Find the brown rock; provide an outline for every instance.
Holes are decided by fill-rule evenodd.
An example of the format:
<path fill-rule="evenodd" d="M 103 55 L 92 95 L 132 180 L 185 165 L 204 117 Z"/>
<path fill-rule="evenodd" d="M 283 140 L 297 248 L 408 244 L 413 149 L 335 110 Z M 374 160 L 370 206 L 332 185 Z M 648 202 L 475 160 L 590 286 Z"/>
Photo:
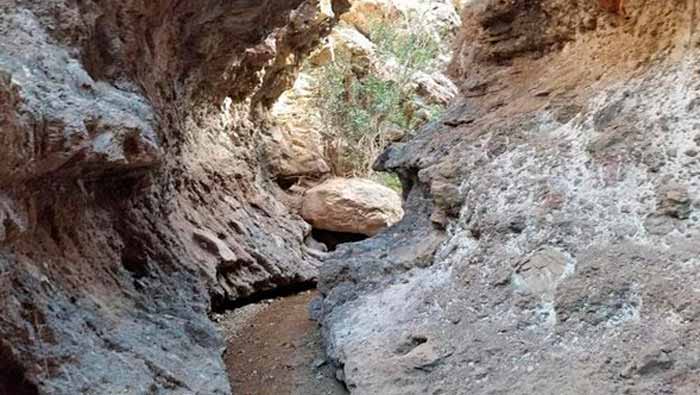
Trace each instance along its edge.
<path fill-rule="evenodd" d="M 327 65 L 331 63 L 335 60 L 335 53 L 331 39 L 322 46 L 311 54 L 309 58 L 310 63 L 315 66 L 323 66 Z"/>
<path fill-rule="evenodd" d="M 316 178 L 331 171 L 323 156 L 323 141 L 320 131 L 324 129 L 322 123 L 313 109 L 313 92 L 311 88 L 314 82 L 309 74 L 301 73 L 291 89 L 285 92 L 270 110 L 276 125 L 270 128 L 262 134 L 264 151 L 267 163 L 274 177 L 278 179 L 286 179 L 302 177 Z"/>
<path fill-rule="evenodd" d="M 683 220 L 688 219 L 691 210 L 690 206 L 691 202 L 687 186 L 681 185 L 675 182 L 670 182 L 661 186 L 658 193 L 658 208 L 657 212 L 660 214 Z"/>
<path fill-rule="evenodd" d="M 567 274 L 567 257 L 561 252 L 552 248 L 546 248 L 537 252 L 532 256 L 525 259 L 518 264 L 515 270 L 513 283 L 518 287 L 521 287 L 532 293 L 539 294 L 552 291 L 560 280 Z"/>
<path fill-rule="evenodd" d="M 406 135 L 406 131 L 402 128 L 397 125 L 391 124 L 385 129 L 384 134 L 385 138 L 389 141 L 394 142 L 400 141 Z"/>
<path fill-rule="evenodd" d="M 272 128 L 268 131 L 269 135 L 265 135 L 265 153 L 268 160 L 268 165 L 277 179 L 286 179 L 304 176 L 315 177 L 328 173 L 330 168 L 324 159 L 321 150 L 322 144 L 321 137 L 314 128 L 293 128 L 293 123 Z"/>
<path fill-rule="evenodd" d="M 385 228 L 398 222 L 403 217 L 402 200 L 395 191 L 369 180 L 356 178 L 350 179 L 336 178 L 327 181 L 307 191 L 304 197 L 301 213 L 303 218 L 312 224 L 315 228 L 332 231 L 363 234 L 371 236 L 376 234 Z"/>
<path fill-rule="evenodd" d="M 330 37 L 334 44 L 334 49 L 336 54 L 345 56 L 349 59 L 354 68 L 361 70 L 368 70 L 372 65 L 375 57 L 376 47 L 374 43 L 352 26 L 344 23 L 335 27 Z"/>
<path fill-rule="evenodd" d="M 610 12 L 616 13 L 621 15 L 625 14 L 624 0 L 599 0 L 600 6 L 606 10 Z"/>
<path fill-rule="evenodd" d="M 238 300 L 281 287 L 309 282 L 318 276 L 318 260 L 302 242 L 309 226 L 277 199 L 259 137 L 267 130 L 270 105 L 293 84 L 304 60 L 335 24 L 336 10 L 344 1 L 178 2 L 172 0 L 79 2 L 64 0 L 30 2 L 0 1 L 0 162 L 0 303 L 3 307 L 0 331 L 0 394 L 155 393 L 231 394 L 230 384 L 220 355 L 225 343 L 206 313 Z"/>
<path fill-rule="evenodd" d="M 351 9 L 346 13 L 342 15 L 341 20 L 352 25 L 363 33 L 367 33 L 373 23 L 392 21 L 398 19 L 401 15 L 399 10 L 392 0 L 353 0 Z"/>

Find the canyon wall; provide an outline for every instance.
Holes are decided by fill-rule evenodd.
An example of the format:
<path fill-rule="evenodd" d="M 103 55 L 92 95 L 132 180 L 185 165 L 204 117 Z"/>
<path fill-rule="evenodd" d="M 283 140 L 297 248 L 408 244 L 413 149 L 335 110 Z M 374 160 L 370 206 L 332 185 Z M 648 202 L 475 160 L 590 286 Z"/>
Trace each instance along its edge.
<path fill-rule="evenodd" d="M 700 243 L 700 60 L 700 36 L 697 32 L 700 2 L 693 0 L 626 0 L 624 15 L 608 12 L 598 1 L 542 0 L 477 0 L 465 2 L 463 28 L 450 71 L 462 92 L 441 120 L 424 127 L 414 139 L 393 144 L 378 160 L 375 167 L 400 173 L 407 196 L 404 220 L 392 229 L 361 243 L 342 246 L 322 268 L 320 287 L 324 297 L 320 314 L 328 353 L 352 394 L 623 394 L 695 393 L 700 385 L 699 263 Z"/>
<path fill-rule="evenodd" d="M 304 59 L 349 5 L 342 0 L 268 0 L 146 1 L 0 0 L 0 159 L 0 300 L 4 309 L 0 321 L 0 394 L 101 394 L 134 393 L 228 394 L 230 389 L 221 358 L 224 344 L 206 314 L 275 291 L 304 286 L 316 280 L 319 261 L 302 243 L 310 227 L 282 203 L 286 197 L 269 176 L 259 148 L 259 133 L 267 126 L 269 105 L 292 83 Z"/>

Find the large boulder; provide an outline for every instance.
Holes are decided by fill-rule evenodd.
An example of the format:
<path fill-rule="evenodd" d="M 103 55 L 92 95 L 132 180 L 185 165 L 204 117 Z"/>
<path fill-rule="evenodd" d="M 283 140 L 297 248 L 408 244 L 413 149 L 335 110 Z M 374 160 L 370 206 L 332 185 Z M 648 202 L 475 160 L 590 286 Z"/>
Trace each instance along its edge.
<path fill-rule="evenodd" d="M 396 223 L 403 217 L 402 200 L 396 192 L 384 186 L 370 180 L 357 178 L 348 179 L 340 178 L 334 178 L 306 191 L 303 201 L 301 213 L 303 218 L 312 224 L 315 228 L 330 231 L 363 234 L 371 236 Z"/>

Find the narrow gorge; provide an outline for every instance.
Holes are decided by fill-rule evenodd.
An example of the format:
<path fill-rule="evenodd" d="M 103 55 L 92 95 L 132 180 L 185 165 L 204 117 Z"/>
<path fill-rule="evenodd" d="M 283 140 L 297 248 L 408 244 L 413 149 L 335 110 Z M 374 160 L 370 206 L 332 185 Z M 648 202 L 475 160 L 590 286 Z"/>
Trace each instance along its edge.
<path fill-rule="evenodd" d="M 700 45 L 696 0 L 0 0 L 0 373 L 0 395 L 159 394 L 695 394 L 700 392 Z M 409 40 L 375 21 L 403 21 Z"/>

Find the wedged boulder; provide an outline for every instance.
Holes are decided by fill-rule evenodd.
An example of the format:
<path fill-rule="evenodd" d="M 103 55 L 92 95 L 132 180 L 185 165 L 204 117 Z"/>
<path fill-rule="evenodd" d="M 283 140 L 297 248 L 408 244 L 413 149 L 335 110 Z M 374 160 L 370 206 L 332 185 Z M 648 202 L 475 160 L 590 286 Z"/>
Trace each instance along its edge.
<path fill-rule="evenodd" d="M 363 234 L 371 237 L 384 229 L 398 222 L 403 216 L 402 201 L 398 194 L 389 188 L 370 180 L 357 178 L 348 179 L 340 178 L 334 178 L 306 191 L 302 204 L 301 215 L 316 228 L 330 231 Z"/>

